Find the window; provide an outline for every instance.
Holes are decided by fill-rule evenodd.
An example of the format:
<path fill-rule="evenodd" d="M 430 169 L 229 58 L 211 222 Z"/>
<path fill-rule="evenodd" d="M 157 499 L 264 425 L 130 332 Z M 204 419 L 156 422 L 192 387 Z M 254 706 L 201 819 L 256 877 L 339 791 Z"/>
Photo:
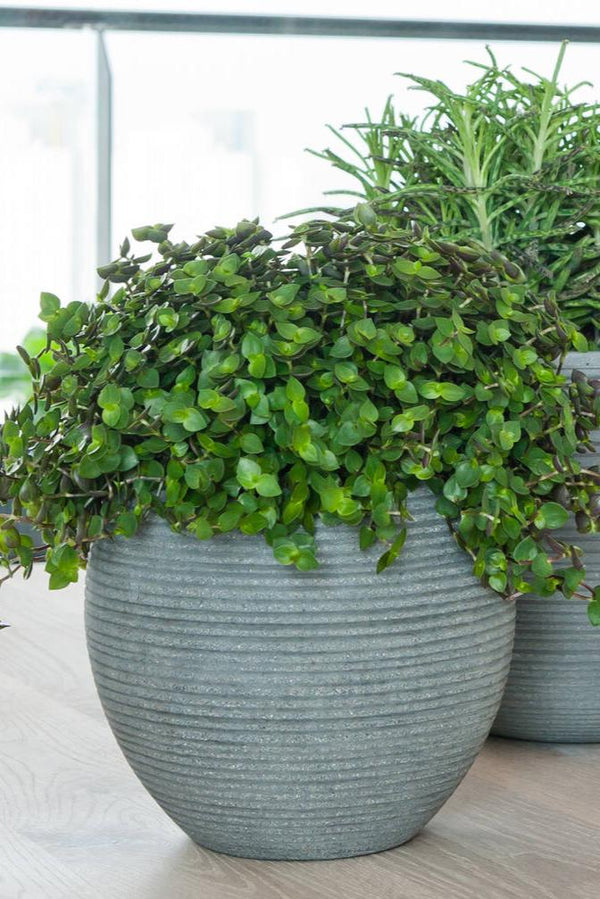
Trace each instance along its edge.
<path fill-rule="evenodd" d="M 391 92 L 403 109 L 417 114 L 426 98 L 392 74 L 400 70 L 441 77 L 460 88 L 474 73 L 463 61 L 485 59 L 484 41 L 163 33 L 108 30 L 104 38 L 113 79 L 112 254 L 131 227 L 152 222 L 175 222 L 174 237 L 188 238 L 215 224 L 234 224 L 239 218 L 257 216 L 277 234 L 286 234 L 288 225 L 275 219 L 284 212 L 325 202 L 322 191 L 347 185 L 342 176 L 304 150 L 335 144 L 325 125 L 362 120 L 365 105 L 376 115 Z M 0 221 L 0 244 L 3 261 L 0 289 L 0 351 L 12 349 L 36 319 L 40 290 L 53 291 L 65 301 L 94 296 L 97 243 L 97 36 L 92 30 L 0 29 L 0 193 L 4 213 Z M 324 11 L 314 2 L 201 3 L 180 1 L 174 11 L 321 15 Z M 500 61 L 550 74 L 557 50 L 555 43 L 491 42 Z M 600 61 L 596 43 L 573 43 L 568 50 L 562 76 L 567 83 L 590 79 L 600 86 Z M 539 17 L 527 4 L 507 3 L 492 18 L 517 21 Z M 568 7 L 571 22 L 600 22 L 600 13 L 592 4 L 574 3 Z M 365 16 L 364 3 L 328 3 L 327 16 Z M 393 18 L 398 14 L 397 3 L 377 0 L 368 6 L 368 15 Z M 481 20 L 482 12 L 474 3 L 458 3 L 452 15 Z M 565 8 L 550 2 L 543 10 L 544 22 L 560 21 Z M 426 18 L 440 13 L 440 4 L 424 2 L 411 14 Z M 166 3 L 130 2 L 133 11 L 167 11 Z M 118 11 L 121 3 L 103 0 L 94 7 Z M 63 0 L 63 9 L 79 4 Z"/>
<path fill-rule="evenodd" d="M 91 33 L 0 29 L 0 118 L 2 122 L 2 139 L 0 143 L 0 194 L 2 206 L 0 221 L 0 250 L 2 261 L 0 284 L 0 350 L 13 349 L 36 319 L 41 289 L 48 290 L 69 299 L 88 297 L 94 285 L 95 179 L 95 38 Z"/>

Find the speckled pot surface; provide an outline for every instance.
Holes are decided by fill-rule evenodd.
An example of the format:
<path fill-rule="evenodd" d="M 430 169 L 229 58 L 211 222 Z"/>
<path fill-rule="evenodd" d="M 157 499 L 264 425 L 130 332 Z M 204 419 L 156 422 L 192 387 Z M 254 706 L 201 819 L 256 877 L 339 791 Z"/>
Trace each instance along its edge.
<path fill-rule="evenodd" d="M 161 519 L 150 519 L 135 537 L 95 545 L 86 576 L 86 637 L 96 684 L 111 727 L 133 770 L 164 810 L 199 844 L 224 853 L 257 858 L 316 859 L 359 855 L 394 847 L 417 834 L 456 788 L 479 751 L 497 711 L 510 660 L 515 608 L 481 586 L 470 572 L 470 560 L 454 543 L 427 490 L 412 495 L 412 522 L 402 558 L 380 575 L 374 574 L 379 547 L 360 553 L 355 528 L 318 526 L 317 539 L 321 568 L 305 573 L 277 564 L 263 538 L 231 533 L 204 542 L 173 533 Z"/>
<path fill-rule="evenodd" d="M 517 618 L 513 659 L 503 701 L 492 732 L 500 736 L 550 742 L 600 742 L 600 628 L 593 628 L 588 621 L 585 602 L 558 597 L 549 599 L 525 598 L 517 600 Z M 600 534 L 581 535 L 571 524 L 555 534 L 582 547 L 585 555 L 586 581 L 592 585 L 600 585 Z M 576 368 L 600 379 L 600 352 L 568 354 L 564 368 L 565 374 Z M 600 463 L 600 454 L 584 457 L 587 465 Z M 595 432 L 595 444 L 600 447 L 600 434 Z"/>

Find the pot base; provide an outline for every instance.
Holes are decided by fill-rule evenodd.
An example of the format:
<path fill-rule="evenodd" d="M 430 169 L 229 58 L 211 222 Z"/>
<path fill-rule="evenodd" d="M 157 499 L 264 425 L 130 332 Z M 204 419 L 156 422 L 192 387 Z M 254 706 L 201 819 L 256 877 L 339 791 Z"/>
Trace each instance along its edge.
<path fill-rule="evenodd" d="M 232 851 L 228 846 L 224 848 L 217 844 L 210 845 L 205 842 L 201 843 L 191 837 L 192 841 L 200 848 L 233 858 L 248 859 L 262 861 L 331 861 L 377 854 L 393 850 L 410 842 L 422 833 L 423 827 L 409 836 L 384 844 L 379 842 L 368 846 L 351 848 L 349 845 L 337 851 L 332 850 L 328 852 L 321 849 L 315 851 L 309 847 L 299 848 L 295 854 L 293 849 L 283 855 L 267 851 L 263 854 L 256 850 L 245 852 L 241 850 L 236 852 Z"/>

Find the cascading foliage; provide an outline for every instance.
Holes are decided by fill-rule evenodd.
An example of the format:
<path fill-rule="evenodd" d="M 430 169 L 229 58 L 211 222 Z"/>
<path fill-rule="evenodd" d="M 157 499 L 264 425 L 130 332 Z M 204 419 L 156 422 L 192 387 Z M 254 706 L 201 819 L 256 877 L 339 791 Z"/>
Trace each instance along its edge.
<path fill-rule="evenodd" d="M 343 130 L 330 129 L 345 146 L 340 152 L 330 149 L 314 153 L 358 180 L 358 190 L 329 192 L 356 195 L 384 210 L 400 225 L 413 221 L 430 228 L 432 234 L 461 242 L 470 238 L 480 240 L 487 249 L 498 249 L 522 267 L 533 294 L 555 295 L 563 313 L 595 338 L 600 327 L 600 104 L 577 101 L 577 87 L 561 88 L 558 82 L 566 45 L 562 45 L 551 79 L 523 70 L 534 79 L 522 80 L 508 67 L 500 67 L 489 49 L 489 64 L 473 63 L 482 73 L 460 94 L 441 81 L 403 74 L 432 101 L 424 117 L 414 118 L 398 112 L 389 98 L 378 121 L 367 111 L 366 122 L 343 126 Z"/>
<path fill-rule="evenodd" d="M 33 398 L 6 418 L 0 438 L 0 497 L 13 505 L 0 530 L 0 561 L 8 577 L 21 567 L 28 576 L 34 559 L 45 558 L 52 589 L 75 581 L 95 541 L 115 535 L 132 536 L 149 510 L 203 540 L 236 528 L 247 534 L 263 534 L 278 561 L 306 571 L 319 565 L 313 520 L 356 525 L 361 548 L 382 541 L 379 571 L 394 561 L 404 542 L 407 492 L 426 482 L 438 497 L 437 503 L 483 581 L 502 595 L 576 593 L 590 599 L 590 617 L 597 620 L 600 602 L 586 584 L 579 551 L 552 536 L 573 513 L 581 530 L 597 529 L 600 510 L 600 475 L 576 461 L 574 453 L 590 448 L 589 431 L 598 424 L 599 388 L 577 373 L 570 384 L 560 373 L 560 359 L 569 349 L 585 349 L 585 339 L 562 317 L 555 302 L 528 294 L 519 268 L 475 243 L 461 245 L 400 229 L 366 205 L 357 206 L 354 220 L 311 220 L 296 227 L 282 249 L 256 221 L 210 231 L 192 244 L 170 242 L 166 225 L 136 229 L 133 237 L 158 243 L 158 261 L 134 255 L 126 239 L 119 259 L 100 271 L 106 282 L 96 303 L 72 302 L 63 307 L 54 295 L 42 294 L 41 311 L 54 364 L 42 374 L 37 357 L 24 354 L 33 378 Z M 16 528 L 20 520 L 32 523 L 42 535 L 40 547 Z"/>

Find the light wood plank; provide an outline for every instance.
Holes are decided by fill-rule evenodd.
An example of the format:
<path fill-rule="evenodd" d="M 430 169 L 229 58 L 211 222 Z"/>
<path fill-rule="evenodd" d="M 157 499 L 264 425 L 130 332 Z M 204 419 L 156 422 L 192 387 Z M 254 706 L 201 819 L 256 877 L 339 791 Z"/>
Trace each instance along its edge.
<path fill-rule="evenodd" d="M 421 835 L 405 846 L 378 855 L 332 862 L 259 862 L 221 856 L 194 846 L 154 803 L 130 771 L 105 721 L 93 687 L 84 641 L 81 585 L 50 595 L 42 572 L 37 571 L 29 582 L 13 581 L 0 592 L 0 616 L 14 625 L 0 634 L 0 827 L 0 898 L 7 899 L 199 899 L 480 899 L 596 899 L 600 894 L 599 828 L 600 822 L 600 746 L 557 746 L 491 739 L 461 787 Z"/>
<path fill-rule="evenodd" d="M 66 866 L 61 864 L 52 854 L 44 851 L 40 846 L 8 828 L 3 828 L 2 833 L 0 853 L 0 896 L 7 899 L 63 899 L 67 896 L 72 896 L 78 899 L 102 899 L 102 895 L 92 885 L 75 874 Z"/>

